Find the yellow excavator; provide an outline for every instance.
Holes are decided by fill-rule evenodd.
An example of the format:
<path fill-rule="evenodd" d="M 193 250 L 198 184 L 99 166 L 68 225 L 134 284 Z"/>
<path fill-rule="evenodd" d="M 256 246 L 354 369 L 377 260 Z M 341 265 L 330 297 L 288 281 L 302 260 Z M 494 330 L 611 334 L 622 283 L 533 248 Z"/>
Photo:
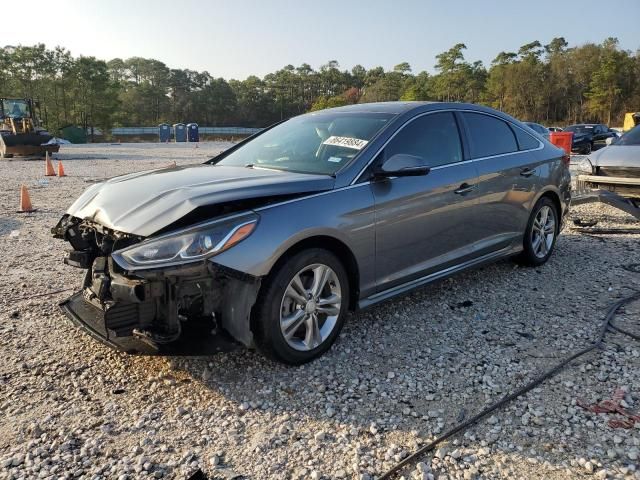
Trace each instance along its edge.
<path fill-rule="evenodd" d="M 633 128 L 638 125 L 640 125 L 640 112 L 630 112 L 625 114 L 623 130 L 625 132 L 632 129 Z"/>
<path fill-rule="evenodd" d="M 32 99 L 22 99 L 0 98 L 0 159 L 11 158 L 15 155 L 26 156 L 44 156 L 46 152 L 52 153 L 59 151 L 59 145 L 50 142 L 54 136 L 41 127 L 34 111 L 34 103 Z"/>

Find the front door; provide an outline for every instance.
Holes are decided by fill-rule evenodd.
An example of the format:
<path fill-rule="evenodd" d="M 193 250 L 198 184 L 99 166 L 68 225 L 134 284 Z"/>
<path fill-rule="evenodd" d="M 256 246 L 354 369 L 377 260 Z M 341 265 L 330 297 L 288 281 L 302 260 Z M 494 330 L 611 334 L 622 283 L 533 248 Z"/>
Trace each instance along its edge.
<path fill-rule="evenodd" d="M 376 161 L 380 163 L 395 154 L 402 153 L 420 156 L 432 169 L 426 176 L 386 178 L 372 181 L 371 187 L 375 200 L 376 240 L 376 274 L 378 291 L 382 291 L 433 272 L 462 262 L 471 256 L 471 245 L 475 240 L 473 207 L 476 200 L 476 186 L 477 176 L 473 162 L 464 161 L 458 125 L 453 112 L 439 112 L 421 116 L 411 121 L 400 130 L 387 145 Z"/>

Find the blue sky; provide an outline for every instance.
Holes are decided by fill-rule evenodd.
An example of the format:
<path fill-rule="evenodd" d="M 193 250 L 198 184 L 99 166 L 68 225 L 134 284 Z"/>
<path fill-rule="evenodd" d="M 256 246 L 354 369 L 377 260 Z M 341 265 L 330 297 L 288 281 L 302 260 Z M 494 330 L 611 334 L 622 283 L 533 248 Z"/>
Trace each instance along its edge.
<path fill-rule="evenodd" d="M 497 53 L 503 50 L 512 51 L 535 39 L 547 44 L 554 36 L 564 36 L 572 45 L 600 41 L 609 36 L 618 37 L 622 48 L 635 51 L 639 48 L 640 0 L 617 0 L 613 2 L 598 0 L 538 0 L 525 2 L 514 0 L 385 1 L 283 0 L 152 1 L 120 0 L 89 1 L 61 0 L 56 1 L 32 0 L 27 2 L 9 1 L 3 7 L 3 19 L 18 19 L 3 23 L 0 44 L 32 44 L 40 41 L 51 47 L 58 45 L 66 47 L 75 55 L 92 55 L 106 60 L 116 57 L 138 56 L 156 58 L 171 67 L 210 71 L 211 75 L 242 79 L 251 74 L 262 76 L 287 64 L 299 65 L 305 61 L 315 68 L 333 58 L 345 69 L 359 63 L 368 68 L 380 65 L 388 69 L 403 61 L 409 62 L 415 73 L 422 70 L 433 71 L 435 55 L 460 42 L 467 44 L 466 59 L 481 60 L 488 66 Z"/>

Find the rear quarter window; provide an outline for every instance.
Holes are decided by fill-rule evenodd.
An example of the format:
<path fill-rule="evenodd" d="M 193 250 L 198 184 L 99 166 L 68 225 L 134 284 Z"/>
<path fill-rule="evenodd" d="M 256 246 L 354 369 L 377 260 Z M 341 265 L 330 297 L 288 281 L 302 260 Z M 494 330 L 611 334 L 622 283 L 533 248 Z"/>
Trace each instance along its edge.
<path fill-rule="evenodd" d="M 529 150 L 534 149 L 539 147 L 539 141 L 532 136 L 521 129 L 517 127 L 512 127 L 513 131 L 515 134 L 519 148 L 519 150 Z"/>
<path fill-rule="evenodd" d="M 506 122 L 494 117 L 485 114 L 464 112 L 463 114 L 469 131 L 471 143 L 471 150 L 472 158 L 477 158 L 497 155 L 514 152 L 518 151 L 518 144 L 515 136 L 512 130 Z"/>

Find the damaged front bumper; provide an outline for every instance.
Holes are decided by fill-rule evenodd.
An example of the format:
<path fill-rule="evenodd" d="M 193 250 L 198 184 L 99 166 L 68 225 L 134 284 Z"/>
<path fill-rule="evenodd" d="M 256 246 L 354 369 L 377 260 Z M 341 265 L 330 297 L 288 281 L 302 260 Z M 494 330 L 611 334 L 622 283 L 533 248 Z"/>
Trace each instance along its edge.
<path fill-rule="evenodd" d="M 136 353 L 154 354 L 160 352 L 160 346 L 154 343 L 142 340 L 132 335 L 120 336 L 118 332 L 112 329 L 105 311 L 99 307 L 86 300 L 83 291 L 78 291 L 68 298 L 59 304 L 61 309 L 72 322 L 77 326 L 82 328 L 94 338 L 99 341 L 113 348 L 127 352 Z"/>
<path fill-rule="evenodd" d="M 636 177 L 626 177 L 602 175 L 590 175 L 582 174 L 577 176 L 577 186 L 578 190 L 585 191 L 593 189 L 599 189 L 614 192 L 625 197 L 636 198 L 640 198 L 640 178 Z"/>
<path fill-rule="evenodd" d="M 95 258 L 87 271 L 82 289 L 60 303 L 61 309 L 72 321 L 100 341 L 116 349 L 132 353 L 155 354 L 171 353 L 202 354 L 229 348 L 227 338 L 220 330 L 224 331 L 237 341 L 248 347 L 254 346 L 250 323 L 251 308 L 255 302 L 260 285 L 260 279 L 205 261 L 187 266 L 133 273 L 121 271 L 109 255 Z M 85 266 L 81 255 L 72 251 L 66 263 L 80 267 Z"/>

